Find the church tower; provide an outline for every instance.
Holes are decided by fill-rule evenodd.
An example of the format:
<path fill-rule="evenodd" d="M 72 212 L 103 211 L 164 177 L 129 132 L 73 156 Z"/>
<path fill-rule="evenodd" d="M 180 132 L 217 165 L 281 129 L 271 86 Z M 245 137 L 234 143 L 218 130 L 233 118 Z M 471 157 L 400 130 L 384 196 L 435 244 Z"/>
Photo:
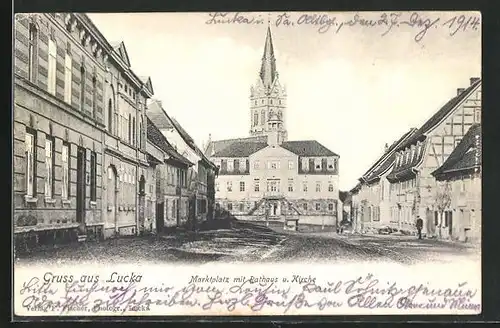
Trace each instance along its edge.
<path fill-rule="evenodd" d="M 276 64 L 270 27 L 268 26 L 263 55 L 260 72 L 257 81 L 250 91 L 250 123 L 251 121 L 250 132 L 250 136 L 259 136 L 273 134 L 277 133 L 280 141 L 287 141 L 286 120 L 286 89 L 280 85 Z M 271 119 L 273 124 L 269 124 Z"/>

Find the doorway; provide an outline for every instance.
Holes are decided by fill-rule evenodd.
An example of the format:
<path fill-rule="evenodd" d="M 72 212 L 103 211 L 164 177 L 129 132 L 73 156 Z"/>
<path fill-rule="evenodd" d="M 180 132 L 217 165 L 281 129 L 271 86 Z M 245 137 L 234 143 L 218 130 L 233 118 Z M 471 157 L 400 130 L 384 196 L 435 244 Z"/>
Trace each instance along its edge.
<path fill-rule="evenodd" d="M 163 232 L 164 228 L 164 203 L 162 202 L 158 202 L 156 205 L 156 226 L 157 234 L 161 234 Z"/>
<path fill-rule="evenodd" d="M 109 227 L 113 226 L 116 232 L 117 227 L 116 220 L 116 210 L 117 188 L 117 174 L 116 169 L 112 164 L 108 168 L 108 181 L 106 189 L 107 205 L 108 205 L 107 209 L 106 222 Z"/>
<path fill-rule="evenodd" d="M 145 228 L 145 209 L 144 211 L 145 205 L 145 180 L 144 175 L 141 175 L 139 182 L 139 232 L 140 234 L 144 233 Z"/>
<path fill-rule="evenodd" d="M 86 188 L 86 173 L 85 166 L 86 162 L 85 149 L 81 147 L 78 147 L 77 152 L 77 179 L 76 202 L 76 219 L 79 224 L 83 227 L 85 223 L 84 221 L 85 217 L 85 202 L 86 194 L 85 196 Z"/>

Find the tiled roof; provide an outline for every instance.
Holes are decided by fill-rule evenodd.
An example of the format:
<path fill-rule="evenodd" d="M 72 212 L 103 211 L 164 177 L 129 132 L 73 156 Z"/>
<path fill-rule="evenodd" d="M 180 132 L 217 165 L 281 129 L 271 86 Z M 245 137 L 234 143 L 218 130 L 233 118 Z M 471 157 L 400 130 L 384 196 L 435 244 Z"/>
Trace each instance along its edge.
<path fill-rule="evenodd" d="M 370 182 L 380 177 L 380 175 L 387 171 L 394 162 L 396 157 L 396 153 L 395 151 L 396 147 L 412 136 L 418 129 L 412 128 L 391 145 L 388 149 L 370 168 L 362 177 L 361 179 L 367 182 Z"/>
<path fill-rule="evenodd" d="M 215 141 L 210 143 L 223 142 L 219 144 L 220 150 L 216 151 L 213 155 L 208 154 L 209 156 L 218 157 L 246 157 L 264 148 L 268 145 L 266 135 L 264 138 L 260 137 Z M 284 142 L 279 146 L 299 156 L 319 157 L 322 156 L 339 156 L 315 140 L 305 140 L 303 141 L 288 141 Z M 210 151 L 210 144 L 206 149 Z M 260 140 L 266 140 L 264 141 L 258 141 Z"/>
<path fill-rule="evenodd" d="M 256 136 L 252 137 L 244 138 L 229 139 L 214 141 L 209 142 L 205 150 L 205 154 L 208 156 L 214 156 L 211 154 L 220 152 L 220 151 L 234 143 L 241 142 L 250 142 L 263 143 L 267 143 L 267 136 Z"/>
<path fill-rule="evenodd" d="M 250 142 L 241 141 L 237 142 L 234 142 L 212 155 L 214 157 L 247 157 L 260 150 L 267 147 L 267 143 L 257 142 Z"/>
<path fill-rule="evenodd" d="M 425 134 L 437 125 L 443 119 L 463 100 L 467 98 L 474 89 L 481 84 L 481 79 L 479 79 L 473 83 L 466 89 L 461 93 L 450 100 L 428 120 L 420 127 L 414 135 L 405 142 L 398 147 L 397 150 L 402 150 L 411 145 L 416 143 L 417 141 L 425 138 Z"/>
<path fill-rule="evenodd" d="M 443 164 L 443 165 L 432 173 L 437 178 L 445 178 L 445 175 L 452 172 L 460 172 L 469 171 L 481 167 L 481 145 L 476 143 L 478 139 L 481 143 L 481 124 L 474 124 L 469 129 L 461 141 Z"/>
<path fill-rule="evenodd" d="M 297 155 L 302 156 L 314 157 L 327 156 L 339 156 L 315 140 L 304 140 L 302 141 L 287 141 L 282 143 L 281 147 L 286 149 L 292 152 Z"/>
<path fill-rule="evenodd" d="M 155 122 L 156 126 L 161 129 L 175 129 L 190 148 L 194 150 L 201 158 L 202 156 L 203 161 L 214 168 L 216 167 L 203 153 L 196 145 L 193 139 L 181 125 L 173 118 L 169 116 L 163 108 L 160 101 L 154 99 L 148 107 L 147 115 L 151 120 Z"/>
<path fill-rule="evenodd" d="M 147 116 L 147 137 L 154 145 L 158 147 L 170 156 L 175 160 L 186 165 L 194 165 L 189 160 L 177 152 L 173 146 L 169 143 L 165 137 L 161 132 Z"/>
<path fill-rule="evenodd" d="M 161 106 L 160 102 L 156 100 L 153 100 L 148 106 L 147 115 L 156 126 L 160 129 L 170 129 L 174 128 L 174 127 L 172 123 L 166 114 Z"/>

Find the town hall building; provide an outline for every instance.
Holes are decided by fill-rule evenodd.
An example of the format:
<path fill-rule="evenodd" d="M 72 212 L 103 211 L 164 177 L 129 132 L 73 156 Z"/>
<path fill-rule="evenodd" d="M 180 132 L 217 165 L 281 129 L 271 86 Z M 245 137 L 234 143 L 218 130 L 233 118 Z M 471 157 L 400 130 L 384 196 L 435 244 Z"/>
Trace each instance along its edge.
<path fill-rule="evenodd" d="M 205 153 L 219 168 L 219 174 L 216 180 L 216 206 L 227 210 L 240 219 L 285 221 L 286 217 L 299 219 L 299 224 L 308 224 L 330 226 L 340 223 L 339 188 L 339 156 L 315 140 L 305 140 L 289 141 L 286 127 L 286 119 L 287 95 L 285 87 L 280 83 L 273 46 L 271 31 L 268 26 L 261 67 L 257 82 L 250 88 L 250 137 L 215 141 L 209 140 L 205 148 Z"/>

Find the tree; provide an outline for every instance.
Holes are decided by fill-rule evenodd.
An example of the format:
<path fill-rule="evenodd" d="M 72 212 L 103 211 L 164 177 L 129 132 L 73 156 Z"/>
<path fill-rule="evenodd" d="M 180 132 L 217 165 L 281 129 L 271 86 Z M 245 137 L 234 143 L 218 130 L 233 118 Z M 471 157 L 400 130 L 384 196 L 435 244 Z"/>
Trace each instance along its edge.
<path fill-rule="evenodd" d="M 448 181 L 437 185 L 435 197 L 435 207 L 439 214 L 439 220 L 437 228 L 439 233 L 439 237 L 441 237 L 441 228 L 443 225 L 443 214 L 447 208 L 449 208 L 451 204 L 451 187 Z"/>

